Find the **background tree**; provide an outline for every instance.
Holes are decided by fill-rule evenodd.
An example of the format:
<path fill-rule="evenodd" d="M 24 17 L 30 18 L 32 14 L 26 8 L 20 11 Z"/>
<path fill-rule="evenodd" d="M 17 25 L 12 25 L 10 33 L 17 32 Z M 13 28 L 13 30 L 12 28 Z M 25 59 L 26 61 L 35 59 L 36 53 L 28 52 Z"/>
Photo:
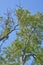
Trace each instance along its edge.
<path fill-rule="evenodd" d="M 43 14 L 39 12 L 35 13 L 37 14 L 32 15 L 29 11 L 22 8 L 18 8 L 16 11 L 17 20 L 18 20 L 17 24 L 15 26 L 15 23 L 13 19 L 9 13 L 8 14 L 7 20 L 6 18 L 4 22 L 5 26 L 4 24 L 5 27 L 3 32 L 0 37 L 0 41 L 4 40 L 4 42 L 7 38 L 8 39 L 10 33 L 11 33 L 16 30 L 20 30 L 16 32 L 16 39 L 14 39 L 14 40 L 10 46 L 8 46 L 5 50 L 4 48 L 2 55 L 3 53 L 2 58 L 4 57 L 5 61 L 4 62 L 1 58 L 0 64 L 2 60 L 3 61 L 2 64 L 7 65 L 23 65 L 27 62 L 26 61 L 30 59 L 30 57 L 33 57 L 34 59 L 32 63 L 32 65 L 43 65 L 43 47 L 41 47 L 43 38 Z"/>

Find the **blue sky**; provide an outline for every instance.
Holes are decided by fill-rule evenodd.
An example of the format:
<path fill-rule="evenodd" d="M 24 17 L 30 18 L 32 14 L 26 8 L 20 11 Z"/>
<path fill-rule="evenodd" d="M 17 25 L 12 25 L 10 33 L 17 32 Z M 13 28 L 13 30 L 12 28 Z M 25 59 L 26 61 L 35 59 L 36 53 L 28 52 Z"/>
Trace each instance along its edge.
<path fill-rule="evenodd" d="M 0 14 L 1 14 L 5 13 L 8 8 L 13 9 L 15 9 L 17 4 L 20 5 L 26 9 L 28 9 L 33 13 L 37 13 L 35 12 L 39 11 L 43 12 L 43 0 L 0 0 Z M 21 5 L 20 3 L 21 1 Z"/>
<path fill-rule="evenodd" d="M 15 10 L 17 6 L 15 5 L 21 5 L 24 9 L 28 9 L 32 14 L 36 13 L 38 11 L 43 12 L 43 0 L 0 0 L 0 15 L 2 15 L 8 10 L 6 9 L 10 9 Z M 16 39 L 16 35 L 15 32 L 12 32 L 12 35 L 11 33 L 9 39 L 5 41 L 4 46 L 8 46 L 6 45 L 10 44 L 11 40 L 12 42 L 15 37 Z M 6 44 L 5 45 L 5 43 L 6 43 Z"/>

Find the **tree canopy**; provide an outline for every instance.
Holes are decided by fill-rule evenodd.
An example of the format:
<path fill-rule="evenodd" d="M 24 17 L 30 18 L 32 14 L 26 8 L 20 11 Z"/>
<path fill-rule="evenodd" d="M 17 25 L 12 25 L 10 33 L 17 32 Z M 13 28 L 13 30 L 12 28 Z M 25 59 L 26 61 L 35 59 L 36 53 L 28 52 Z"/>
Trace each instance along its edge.
<path fill-rule="evenodd" d="M 29 12 L 29 11 L 22 8 L 19 8 L 17 9 L 15 14 L 17 19 L 17 24 L 16 21 L 15 22 L 13 18 L 15 17 L 10 15 L 12 14 L 9 12 L 7 12 L 7 17 L 3 19 L 3 17 L 0 17 L 0 24 L 1 22 L 0 28 L 2 28 L 1 32 L 0 33 L 0 43 L 2 40 L 2 44 L 0 46 L 0 50 L 3 44 L 5 40 L 6 42 L 6 38 L 7 40 L 9 38 L 9 34 L 11 34 L 14 30 L 16 33 L 16 39 L 14 39 L 14 40 L 11 44 L 11 45 L 2 50 L 2 52 L 0 54 L 0 65 L 22 65 L 26 64 L 27 65 L 26 62 L 26 61 L 30 60 L 30 57 L 34 57 L 32 58 L 34 59 L 31 65 L 43 65 L 43 47 L 40 45 L 42 45 L 43 35 L 43 13 L 38 12 L 35 14 L 31 14 L 31 12 Z"/>

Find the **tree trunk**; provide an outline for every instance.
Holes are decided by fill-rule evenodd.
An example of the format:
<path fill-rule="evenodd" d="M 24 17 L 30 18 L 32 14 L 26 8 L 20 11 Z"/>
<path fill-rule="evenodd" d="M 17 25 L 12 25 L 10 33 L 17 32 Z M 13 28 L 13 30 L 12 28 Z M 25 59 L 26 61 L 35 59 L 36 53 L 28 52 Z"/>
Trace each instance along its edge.
<path fill-rule="evenodd" d="M 24 62 L 21 56 L 20 58 L 20 65 L 24 65 Z"/>

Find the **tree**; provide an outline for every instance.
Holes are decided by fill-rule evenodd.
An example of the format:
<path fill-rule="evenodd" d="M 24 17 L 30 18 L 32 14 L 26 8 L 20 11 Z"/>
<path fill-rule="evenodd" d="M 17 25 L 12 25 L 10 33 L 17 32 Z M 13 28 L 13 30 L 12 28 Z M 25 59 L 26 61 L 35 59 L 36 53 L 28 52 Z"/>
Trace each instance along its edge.
<path fill-rule="evenodd" d="M 12 33 L 12 32 L 17 30 L 16 35 L 17 35 L 16 39 L 12 42 L 10 46 L 9 46 L 5 49 L 4 49 L 2 54 L 3 54 L 2 58 L 3 58 L 4 56 L 5 61 L 3 61 L 2 65 L 4 62 L 4 65 L 23 65 L 27 62 L 26 61 L 30 59 L 30 57 L 33 57 L 34 59 L 32 63 L 34 65 L 43 65 L 43 47 L 41 47 L 42 42 L 43 38 L 43 14 L 39 12 L 35 13 L 37 14 L 32 15 L 28 10 L 24 10 L 23 8 L 18 8 L 16 11 L 17 20 L 18 20 L 17 24 L 15 26 L 14 22 L 15 23 L 13 19 L 14 18 L 9 17 L 12 15 L 9 16 L 9 12 L 8 15 L 7 19 L 5 19 L 4 24 L 5 24 L 4 27 L 5 25 L 4 31 L 1 35 L 0 37 L 0 41 L 4 40 L 4 42 L 7 38 L 8 39 L 10 33 Z M 2 60 L 1 58 L 1 62 Z M 18 28 L 20 29 L 17 29 Z"/>

